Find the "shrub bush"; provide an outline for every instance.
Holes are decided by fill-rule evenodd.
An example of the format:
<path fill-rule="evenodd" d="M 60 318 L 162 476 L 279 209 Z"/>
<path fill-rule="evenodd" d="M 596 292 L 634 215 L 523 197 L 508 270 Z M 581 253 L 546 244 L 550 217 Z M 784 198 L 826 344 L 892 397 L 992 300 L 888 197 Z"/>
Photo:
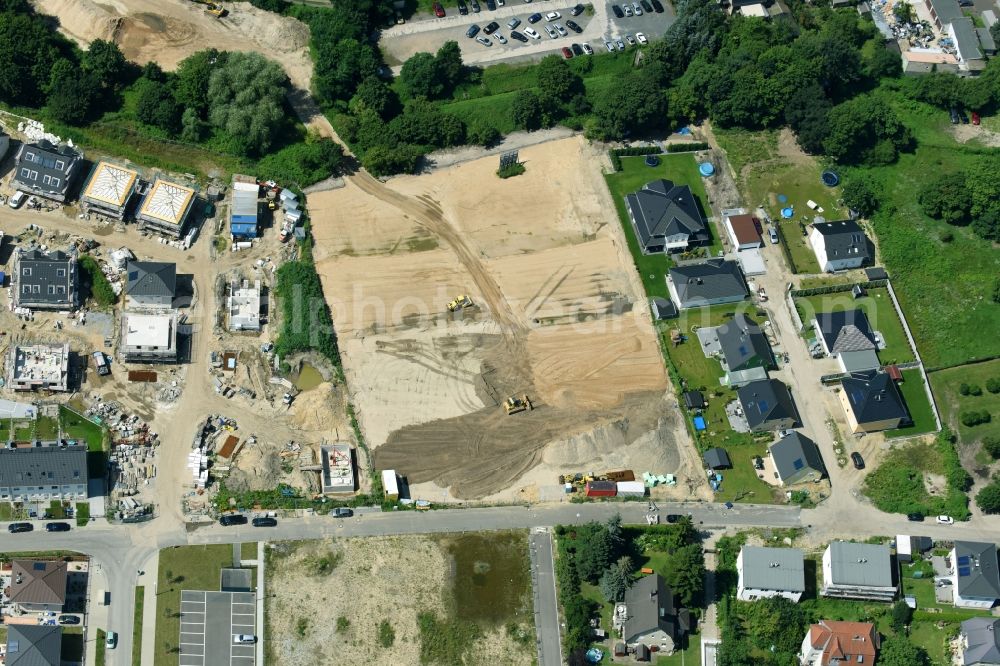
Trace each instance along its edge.
<path fill-rule="evenodd" d="M 1000 437 L 992 436 L 987 436 L 982 441 L 983 450 L 987 452 L 993 459 L 1000 459 Z"/>
<path fill-rule="evenodd" d="M 986 386 L 987 390 L 991 393 L 996 394 L 1000 393 L 1000 378 L 991 378 L 986 382 Z"/>
<path fill-rule="evenodd" d="M 991 420 L 991 414 L 985 410 L 976 411 L 975 409 L 970 411 L 962 412 L 961 417 L 961 423 L 967 427 L 972 427 L 983 424 L 989 423 Z"/>

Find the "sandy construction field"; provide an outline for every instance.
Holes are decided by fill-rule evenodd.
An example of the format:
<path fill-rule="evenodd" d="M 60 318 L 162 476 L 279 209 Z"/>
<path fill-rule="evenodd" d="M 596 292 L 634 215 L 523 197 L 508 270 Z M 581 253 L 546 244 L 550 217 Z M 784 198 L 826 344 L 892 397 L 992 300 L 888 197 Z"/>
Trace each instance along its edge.
<path fill-rule="evenodd" d="M 202 6 L 183 0 L 33 0 L 38 11 L 59 18 L 60 31 L 83 46 L 96 39 L 110 40 L 118 44 L 127 58 L 141 64 L 154 60 L 165 69 L 173 69 L 183 59 L 197 51 L 209 48 L 233 51 L 256 51 L 280 63 L 287 72 L 295 87 L 308 91 L 312 68 L 307 48 L 309 35 L 308 27 L 298 21 L 258 9 L 247 3 L 222 3 L 231 12 L 224 18 L 218 19 L 205 13 Z"/>
<path fill-rule="evenodd" d="M 316 258 L 343 350 L 345 370 L 355 407 L 379 468 L 395 468 L 415 486 L 446 487 L 455 499 L 481 498 L 515 488 L 536 465 L 560 466 L 553 456 L 571 458 L 574 465 L 601 464 L 613 449 L 633 450 L 630 445 L 642 439 L 675 452 L 684 424 L 669 414 L 666 377 L 645 301 L 601 174 L 602 156 L 579 137 L 542 144 L 520 151 L 528 173 L 508 180 L 497 179 L 495 155 L 417 177 L 402 177 L 383 184 L 362 173 L 347 179 L 346 187 L 310 195 L 309 203 L 317 245 Z M 533 400 L 535 410 L 506 417 L 501 406 L 506 397 L 526 395 Z M 635 461 L 619 455 L 617 463 L 648 470 L 651 447 L 637 447 Z M 475 308 L 449 314 L 447 302 L 463 292 L 475 300 Z"/>

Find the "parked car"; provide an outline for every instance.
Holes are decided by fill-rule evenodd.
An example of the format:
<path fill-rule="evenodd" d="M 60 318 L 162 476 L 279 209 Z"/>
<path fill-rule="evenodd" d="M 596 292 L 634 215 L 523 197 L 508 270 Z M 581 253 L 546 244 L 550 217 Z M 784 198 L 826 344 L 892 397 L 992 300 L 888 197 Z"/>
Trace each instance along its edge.
<path fill-rule="evenodd" d="M 640 16 L 644 13 L 643 12 L 642 8 L 638 2 L 634 2 L 632 6 L 635 16 Z"/>
<path fill-rule="evenodd" d="M 574 55 L 577 56 L 583 55 L 584 51 L 580 44 L 575 43 L 570 46 Z"/>
<path fill-rule="evenodd" d="M 60 615 L 57 619 L 57 623 L 63 626 L 74 625 L 78 625 L 82 622 L 79 617 L 75 615 Z"/>
<path fill-rule="evenodd" d="M 626 17 L 632 17 L 633 13 L 632 9 L 630 5 L 624 5 L 622 8 L 623 12 Z"/>
<path fill-rule="evenodd" d="M 582 47 L 584 51 L 585 54 L 589 55 L 593 55 L 594 52 L 592 47 L 588 44 L 583 44 Z"/>
<path fill-rule="evenodd" d="M 541 38 L 540 34 L 532 28 L 529 27 L 524 30 L 524 34 L 533 39 L 537 40 Z"/>
<path fill-rule="evenodd" d="M 512 31 L 510 34 L 511 38 L 523 42 L 528 42 L 528 38 L 523 34 L 517 31 Z"/>
<path fill-rule="evenodd" d="M 860 453 L 856 452 L 851 453 L 851 459 L 853 464 L 856 469 L 861 470 L 865 468 L 865 463 L 863 458 Z"/>
<path fill-rule="evenodd" d="M 940 515 L 936 517 L 936 521 L 938 524 L 951 525 L 954 523 L 954 519 L 952 517 L 945 515 Z"/>
<path fill-rule="evenodd" d="M 516 28 L 521 24 L 521 20 L 514 16 L 507 24 L 508 28 L 512 30 Z"/>
<path fill-rule="evenodd" d="M 470 25 L 465 35 L 469 38 L 473 38 L 479 33 L 480 29 L 478 25 L 472 24 L 474 25 Z"/>
<path fill-rule="evenodd" d="M 492 36 L 501 44 L 507 44 L 507 40 L 501 33 L 497 32 Z"/>
<path fill-rule="evenodd" d="M 486 25 L 483 29 L 484 34 L 489 35 L 496 31 L 500 26 L 496 21 L 492 21 Z"/>
<path fill-rule="evenodd" d="M 973 112 L 971 115 L 972 124 L 977 126 L 980 125 L 981 120 L 980 116 L 977 112 Z"/>
<path fill-rule="evenodd" d="M 227 514 L 220 517 L 219 521 L 221 526 L 245 525 L 248 521 L 246 516 L 239 514 Z"/>
<path fill-rule="evenodd" d="M 27 198 L 27 194 L 23 191 L 17 190 L 11 197 L 8 202 L 9 206 L 14 209 L 19 208 Z"/>
<path fill-rule="evenodd" d="M 488 9 L 492 11 L 495 11 L 497 7 L 495 1 L 493 0 L 486 0 L 486 4 Z"/>
<path fill-rule="evenodd" d="M 468 15 L 468 7 L 464 0 L 458 0 L 457 4 L 460 15 Z"/>
<path fill-rule="evenodd" d="M 652 4 L 653 10 L 657 13 L 664 13 L 664 8 L 660 0 L 650 0 L 651 6 Z"/>
<path fill-rule="evenodd" d="M 482 10 L 477 0 L 472 0 L 470 4 L 471 9 L 474 13 L 478 13 Z"/>
<path fill-rule="evenodd" d="M 529 16 L 528 19 L 529 24 L 534 24 L 538 22 L 542 19 L 542 15 L 539 13 L 534 13 Z"/>
<path fill-rule="evenodd" d="M 616 18 L 624 18 L 624 14 L 622 8 L 617 5 L 612 5 L 612 10 Z"/>
<path fill-rule="evenodd" d="M 967 114 L 964 109 L 960 109 L 958 110 L 960 118 L 960 119 L 963 124 L 968 124 L 969 122 L 969 118 Z"/>
<path fill-rule="evenodd" d="M 334 517 L 339 518 L 345 518 L 352 517 L 354 514 L 353 509 L 342 507 L 338 508 L 335 508 L 333 512 Z"/>
<path fill-rule="evenodd" d="M 547 25 L 543 27 L 550 38 L 555 39 L 559 36 L 558 32 L 550 25 Z"/>
<path fill-rule="evenodd" d="M 960 122 L 960 118 L 957 109 L 954 107 L 949 108 L 950 120 L 952 124 L 957 124 Z"/>
<path fill-rule="evenodd" d="M 640 3 L 643 9 L 646 13 L 651 13 L 654 11 L 648 0 L 640 0 Z"/>
<path fill-rule="evenodd" d="M 635 38 L 631 35 L 626 35 L 625 38 L 629 46 L 635 46 L 636 42 Z"/>
<path fill-rule="evenodd" d="M 607 41 L 603 43 L 608 51 L 609 52 L 614 52 L 615 48 L 611 41 Z"/>
<path fill-rule="evenodd" d="M 773 227 L 769 227 L 769 236 L 771 244 L 779 244 L 779 238 L 776 229 Z"/>
<path fill-rule="evenodd" d="M 29 532 L 33 531 L 33 526 L 31 523 L 23 522 L 16 522 L 8 525 L 8 529 L 9 533 L 18 533 Z"/>
<path fill-rule="evenodd" d="M 920 512 L 907 513 L 907 520 L 914 522 L 922 522 L 924 519 L 924 515 Z"/>
<path fill-rule="evenodd" d="M 256 642 L 256 635 L 238 634 L 233 634 L 233 644 L 252 644 Z"/>
<path fill-rule="evenodd" d="M 574 17 L 582 14 L 585 10 L 585 6 L 582 4 L 576 4 L 570 11 L 570 15 Z"/>
<path fill-rule="evenodd" d="M 445 17 L 446 15 L 445 11 L 443 7 L 440 3 L 436 2 L 432 4 L 432 9 L 436 17 L 441 18 Z"/>
<path fill-rule="evenodd" d="M 252 527 L 277 527 L 277 519 L 270 517 L 257 517 L 252 520 Z"/>
<path fill-rule="evenodd" d="M 561 18 L 560 12 L 554 11 L 548 12 L 545 16 L 546 22 L 552 22 L 557 20 Z"/>
<path fill-rule="evenodd" d="M 648 42 L 648 38 L 641 32 L 637 32 L 635 37 L 639 44 L 646 45 Z"/>
<path fill-rule="evenodd" d="M 573 56 L 572 50 L 568 47 L 564 47 L 560 50 L 562 54 L 565 59 L 571 59 Z"/>
<path fill-rule="evenodd" d="M 71 528 L 69 524 L 64 522 L 50 522 L 45 524 L 45 528 L 47 532 L 61 532 L 70 531 Z"/>
<path fill-rule="evenodd" d="M 561 36 L 567 36 L 567 32 L 565 28 L 560 24 L 556 23 L 557 24 L 553 24 L 553 26 L 558 32 Z"/>
<path fill-rule="evenodd" d="M 92 355 L 97 373 L 101 376 L 105 376 L 110 374 L 110 368 L 106 357 L 102 351 L 95 351 Z"/>
<path fill-rule="evenodd" d="M 116 632 L 112 631 L 107 631 L 105 645 L 107 649 L 115 649 L 117 645 L 118 641 L 118 636 Z"/>
<path fill-rule="evenodd" d="M 582 29 L 575 21 L 569 20 L 566 21 L 566 26 L 573 31 L 578 34 L 582 32 Z"/>
<path fill-rule="evenodd" d="M 665 518 L 667 523 L 673 524 L 680 520 L 682 516 L 679 514 L 667 514 Z"/>
<path fill-rule="evenodd" d="M 489 47 L 493 46 L 491 40 L 486 37 L 482 36 L 476 37 L 476 41 L 485 46 Z"/>
<path fill-rule="evenodd" d="M 616 42 L 616 46 L 618 51 L 624 51 L 625 49 L 625 45 L 622 39 L 618 39 Z"/>

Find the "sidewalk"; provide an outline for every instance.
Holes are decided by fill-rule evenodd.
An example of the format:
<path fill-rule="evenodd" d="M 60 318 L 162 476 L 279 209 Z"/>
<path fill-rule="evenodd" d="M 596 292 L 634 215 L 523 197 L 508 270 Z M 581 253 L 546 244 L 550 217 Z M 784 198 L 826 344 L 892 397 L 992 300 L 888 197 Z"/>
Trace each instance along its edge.
<path fill-rule="evenodd" d="M 133 636 L 133 641 L 141 640 L 141 665 L 150 666 L 154 663 L 155 653 L 155 640 L 157 600 L 158 560 L 158 550 L 144 565 L 145 574 L 142 578 L 144 582 L 144 600 L 141 636 Z"/>

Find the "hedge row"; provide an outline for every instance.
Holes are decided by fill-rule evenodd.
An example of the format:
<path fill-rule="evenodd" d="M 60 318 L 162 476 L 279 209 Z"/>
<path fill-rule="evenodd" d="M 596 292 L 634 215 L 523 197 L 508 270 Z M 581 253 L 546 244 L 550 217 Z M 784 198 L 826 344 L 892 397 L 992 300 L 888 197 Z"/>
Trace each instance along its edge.
<path fill-rule="evenodd" d="M 851 291 L 855 286 L 859 285 L 863 288 L 868 289 L 881 288 L 887 286 L 888 280 L 875 280 L 870 282 L 834 285 L 791 291 L 792 297 L 805 297 L 815 295 L 846 292 Z"/>
<path fill-rule="evenodd" d="M 622 165 L 620 157 L 625 156 L 640 156 L 654 154 L 659 154 L 663 151 L 657 146 L 642 146 L 640 147 L 630 147 L 610 150 L 609 155 L 614 171 L 618 172 L 622 170 Z"/>
<path fill-rule="evenodd" d="M 666 144 L 666 153 L 693 152 L 707 150 L 710 148 L 709 144 L 704 142 L 687 142 L 683 143 Z"/>

